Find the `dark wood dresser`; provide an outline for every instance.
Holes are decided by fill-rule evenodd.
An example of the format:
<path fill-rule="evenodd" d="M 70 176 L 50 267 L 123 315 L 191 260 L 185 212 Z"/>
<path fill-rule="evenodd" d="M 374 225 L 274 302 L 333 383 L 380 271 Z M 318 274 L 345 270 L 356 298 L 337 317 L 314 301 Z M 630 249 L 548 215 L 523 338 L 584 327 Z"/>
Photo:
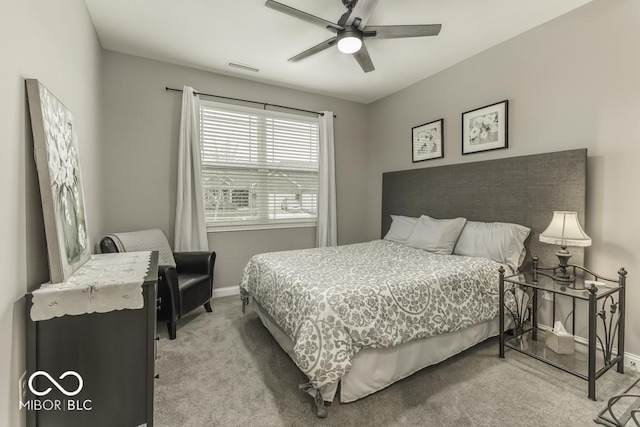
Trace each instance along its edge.
<path fill-rule="evenodd" d="M 36 391 L 41 392 L 50 387 L 51 391 L 45 396 L 34 396 L 27 385 L 23 399 L 26 403 L 35 398 L 43 406 L 38 410 L 26 407 L 21 410 L 27 410 L 27 425 L 31 427 L 71 427 L 75 426 L 112 427 L 153 426 L 154 365 L 156 353 L 156 306 L 158 253 L 152 252 L 149 269 L 143 285 L 144 305 L 142 309 L 129 309 L 73 316 L 69 315 L 42 321 L 32 321 L 29 315 L 32 305 L 32 294 L 26 295 L 27 309 L 27 370 L 26 381 L 36 371 L 46 372 L 61 385 L 60 389 L 46 377 L 39 375 L 34 381 Z M 68 391 L 78 389 L 78 379 L 69 375 L 64 379 L 59 379 L 66 371 L 75 371 L 82 377 L 83 385 L 81 392 L 74 396 L 65 395 L 61 389 Z"/>

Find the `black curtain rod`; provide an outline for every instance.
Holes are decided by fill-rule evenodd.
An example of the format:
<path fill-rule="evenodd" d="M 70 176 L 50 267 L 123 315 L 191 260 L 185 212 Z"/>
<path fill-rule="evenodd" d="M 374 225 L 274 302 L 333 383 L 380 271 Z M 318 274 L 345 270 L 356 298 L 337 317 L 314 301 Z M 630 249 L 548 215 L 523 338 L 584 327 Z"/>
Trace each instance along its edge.
<path fill-rule="evenodd" d="M 224 99 L 244 102 L 258 104 L 262 105 L 266 108 L 268 106 L 292 110 L 320 115 L 324 115 L 324 113 L 320 112 L 302 109 L 280 105 L 262 102 L 243 99 L 231 97 L 222 96 L 213 94 L 210 94 L 194 91 L 194 94 Z M 164 87 L 166 91 L 183 92 L 183 89 L 177 89 L 168 87 Z M 336 117 L 335 113 L 333 117 Z"/>

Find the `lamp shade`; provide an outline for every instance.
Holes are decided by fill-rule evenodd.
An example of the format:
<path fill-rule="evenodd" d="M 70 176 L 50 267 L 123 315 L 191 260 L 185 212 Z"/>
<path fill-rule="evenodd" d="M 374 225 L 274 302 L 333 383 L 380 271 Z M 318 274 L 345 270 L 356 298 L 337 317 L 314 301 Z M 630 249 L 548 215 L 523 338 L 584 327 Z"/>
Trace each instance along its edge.
<path fill-rule="evenodd" d="M 569 246 L 574 246 L 585 247 L 591 245 L 592 241 L 582 228 L 578 220 L 577 212 L 569 211 L 554 211 L 553 217 L 547 228 L 540 234 L 539 238 L 540 242 L 557 245 L 564 247 Z"/>

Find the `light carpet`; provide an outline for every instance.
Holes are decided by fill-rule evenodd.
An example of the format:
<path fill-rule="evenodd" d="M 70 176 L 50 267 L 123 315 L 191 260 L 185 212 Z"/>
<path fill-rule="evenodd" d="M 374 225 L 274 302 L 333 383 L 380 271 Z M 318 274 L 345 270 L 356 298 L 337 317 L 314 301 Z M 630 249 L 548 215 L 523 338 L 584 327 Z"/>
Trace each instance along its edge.
<path fill-rule="evenodd" d="M 508 351 L 504 360 L 497 358 L 498 339 L 490 339 L 437 365 L 429 367 L 370 396 L 349 404 L 332 403 L 327 419 L 317 419 L 313 414 L 311 397 L 298 390 L 298 384 L 308 382 L 306 377 L 274 340 L 251 308 L 242 316 L 239 296 L 214 299 L 213 313 L 197 310 L 178 323 L 177 340 L 168 341 L 164 325 L 158 325 L 161 337 L 156 368 L 161 377 L 156 381 L 155 398 L 155 425 L 163 427 L 200 426 L 410 426 L 589 426 L 609 397 L 627 388 L 635 378 L 636 373 L 622 375 L 611 370 L 597 381 L 598 402 L 587 399 L 587 382 L 513 351 Z"/>

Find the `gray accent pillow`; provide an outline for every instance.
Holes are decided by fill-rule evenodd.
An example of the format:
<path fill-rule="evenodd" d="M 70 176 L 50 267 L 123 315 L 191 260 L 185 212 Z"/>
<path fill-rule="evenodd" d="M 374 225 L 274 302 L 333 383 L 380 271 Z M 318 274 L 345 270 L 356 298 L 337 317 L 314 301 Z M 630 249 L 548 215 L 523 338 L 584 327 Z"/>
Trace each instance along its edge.
<path fill-rule="evenodd" d="M 509 266 L 515 273 L 524 260 L 526 253 L 524 243 L 530 232 L 529 228 L 517 224 L 496 222 L 492 223 L 467 221 L 455 247 L 454 254 L 467 256 L 488 258 L 500 263 Z"/>
<path fill-rule="evenodd" d="M 418 220 L 411 234 L 405 243 L 406 245 L 421 249 L 438 254 L 452 254 L 453 250 L 466 222 L 466 218 L 444 219 L 436 219 L 423 215 Z"/>
<path fill-rule="evenodd" d="M 411 234 L 418 220 L 417 218 L 402 216 L 395 215 L 391 215 L 392 223 L 388 232 L 384 237 L 385 240 L 389 240 L 394 241 L 401 243 L 405 243 Z"/>

